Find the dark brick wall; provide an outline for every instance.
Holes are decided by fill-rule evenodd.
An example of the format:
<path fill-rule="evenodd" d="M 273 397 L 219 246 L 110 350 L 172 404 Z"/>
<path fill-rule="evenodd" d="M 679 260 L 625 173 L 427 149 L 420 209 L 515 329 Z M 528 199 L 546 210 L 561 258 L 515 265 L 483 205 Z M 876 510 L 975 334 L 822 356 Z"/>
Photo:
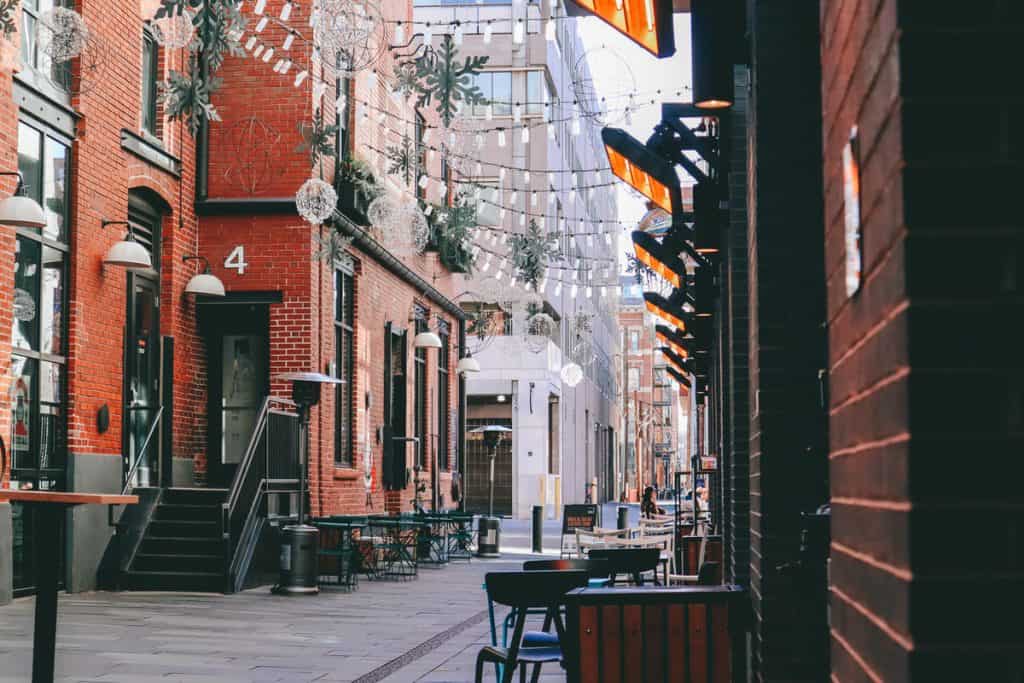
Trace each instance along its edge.
<path fill-rule="evenodd" d="M 802 512 L 813 510 L 827 499 L 824 413 L 820 401 L 818 373 L 825 365 L 823 264 L 820 81 L 818 14 L 816 5 L 800 0 L 752 0 L 747 7 L 751 33 L 752 92 L 749 121 L 749 273 L 751 410 L 749 452 L 750 500 L 750 581 L 753 605 L 753 679 L 763 681 L 821 681 L 827 678 L 827 630 L 824 620 L 824 594 L 779 568 L 798 559 Z"/>
<path fill-rule="evenodd" d="M 821 3 L 824 147 L 831 394 L 831 487 L 834 514 L 831 583 L 833 681 L 975 680 L 1020 682 L 1024 676 L 1024 632 L 1018 612 L 1024 602 L 1020 479 L 1024 426 L 1020 354 L 1010 328 L 1024 308 L 1018 273 L 1024 242 L 1015 196 L 1024 174 L 1024 148 L 1016 125 L 1022 112 L 1021 98 L 1006 76 L 1020 71 L 1024 13 L 1020 3 L 992 0 L 971 5 L 915 0 L 838 1 Z M 861 292 L 847 299 L 843 285 L 842 145 L 854 124 L 859 127 L 864 275 Z M 958 133 L 949 123 L 954 106 L 974 103 L 969 130 Z M 958 539 L 969 539 L 970 551 L 960 551 Z"/>

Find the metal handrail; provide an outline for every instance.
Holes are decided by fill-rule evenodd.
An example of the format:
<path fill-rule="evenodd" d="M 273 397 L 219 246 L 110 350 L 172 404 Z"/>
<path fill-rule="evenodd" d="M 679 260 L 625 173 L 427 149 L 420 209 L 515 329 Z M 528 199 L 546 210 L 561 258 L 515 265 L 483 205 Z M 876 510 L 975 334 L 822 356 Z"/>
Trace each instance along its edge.
<path fill-rule="evenodd" d="M 226 503 L 228 516 L 232 514 L 237 505 L 240 494 L 240 485 L 249 469 L 262 434 L 265 429 L 272 406 L 276 404 L 289 408 L 297 408 L 297 404 L 289 399 L 279 397 L 269 396 L 264 400 L 245 453 L 236 470 Z"/>
<path fill-rule="evenodd" d="M 162 405 L 158 410 L 157 414 L 149 431 L 128 474 L 122 491 L 122 495 L 126 494 L 134 488 L 132 483 L 136 474 L 140 464 L 143 460 L 147 449 L 152 440 L 157 427 L 161 424 L 164 407 Z"/>

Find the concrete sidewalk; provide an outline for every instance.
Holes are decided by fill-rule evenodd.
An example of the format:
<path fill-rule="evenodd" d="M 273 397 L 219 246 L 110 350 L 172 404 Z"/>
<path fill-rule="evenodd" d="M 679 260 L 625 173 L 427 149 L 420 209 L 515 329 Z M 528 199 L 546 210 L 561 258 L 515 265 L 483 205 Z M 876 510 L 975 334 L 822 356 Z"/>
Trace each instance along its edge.
<path fill-rule="evenodd" d="M 452 563 L 439 569 L 423 568 L 413 581 L 362 581 L 353 594 L 329 589 L 314 597 L 279 597 L 262 587 L 236 595 L 165 593 L 99 593 L 60 595 L 56 679 L 70 683 L 123 683 L 178 682 L 201 683 L 339 682 L 472 681 L 476 652 L 489 638 L 485 595 L 481 587 L 486 571 L 519 569 L 521 562 L 535 556 L 505 549 L 501 559 Z M 30 681 L 33 599 L 27 597 L 0 609 L 0 683 Z M 503 521 L 510 548 L 520 550 L 529 548 L 529 522 Z M 556 664 L 542 680 L 553 682 L 565 680 Z M 546 534 L 545 545 L 556 549 L 557 535 Z M 495 680 L 492 667 L 486 680 Z"/>

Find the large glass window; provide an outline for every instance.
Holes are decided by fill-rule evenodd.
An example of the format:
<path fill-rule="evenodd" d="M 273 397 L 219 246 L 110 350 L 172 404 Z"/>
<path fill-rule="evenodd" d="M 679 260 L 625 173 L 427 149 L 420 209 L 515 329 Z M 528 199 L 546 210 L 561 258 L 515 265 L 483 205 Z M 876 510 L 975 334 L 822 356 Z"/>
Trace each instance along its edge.
<path fill-rule="evenodd" d="M 449 470 L 452 466 L 450 459 L 450 435 L 449 422 L 451 418 L 449 376 L 450 353 L 449 348 L 450 336 L 445 329 L 440 336 L 442 346 L 438 353 L 437 394 L 437 426 L 438 442 L 437 449 L 438 467 L 442 470 Z"/>
<path fill-rule="evenodd" d="M 18 130 L 18 168 L 24 178 L 26 194 L 44 206 L 48 224 L 41 230 L 18 229 L 14 246 L 13 300 L 11 327 L 11 355 L 10 430 L 6 441 L 10 446 L 12 487 L 59 491 L 65 484 L 66 441 L 64 409 L 66 245 L 66 229 L 68 218 L 67 166 L 70 157 L 68 144 L 27 123 L 20 123 Z M 14 504 L 14 588 L 21 594 L 34 586 L 34 570 L 31 564 L 33 536 L 32 511 Z"/>
<path fill-rule="evenodd" d="M 481 91 L 486 101 L 491 103 L 493 116 L 510 116 L 512 112 L 512 73 L 508 71 L 485 71 L 473 76 L 473 82 Z M 486 113 L 487 105 L 478 103 L 470 108 L 468 114 L 475 117 L 483 117 Z"/>
<path fill-rule="evenodd" d="M 422 468 L 425 462 L 425 442 L 427 414 L 426 378 L 426 348 L 416 348 L 414 359 L 414 436 L 416 440 L 416 465 Z M 428 312 L 419 308 L 416 317 L 416 333 L 418 334 L 428 330 L 427 320 Z"/>
<path fill-rule="evenodd" d="M 354 277 L 349 273 L 339 270 L 335 274 L 334 294 L 335 300 L 335 350 L 338 377 L 346 382 L 336 386 L 335 429 L 335 461 L 338 466 L 350 467 L 354 465 L 352 431 L 355 357 L 354 340 Z"/>
<path fill-rule="evenodd" d="M 142 94 L 141 113 L 142 119 L 141 123 L 143 131 L 155 137 L 158 133 L 157 116 L 159 52 L 159 47 L 150 31 L 146 28 L 143 32 L 141 75 L 142 79 L 141 90 Z"/>
<path fill-rule="evenodd" d="M 551 102 L 551 89 L 545 72 L 541 70 L 532 70 L 527 72 L 527 105 L 524 112 L 529 115 L 541 115 L 545 113 L 545 104 Z"/>
<path fill-rule="evenodd" d="M 20 34 L 21 44 L 21 58 L 22 64 L 41 74 L 63 90 L 69 90 L 71 83 L 71 62 L 53 63 L 36 39 L 36 33 L 41 15 L 51 10 L 56 6 L 71 7 L 71 0 L 22 0 L 21 30 Z"/>

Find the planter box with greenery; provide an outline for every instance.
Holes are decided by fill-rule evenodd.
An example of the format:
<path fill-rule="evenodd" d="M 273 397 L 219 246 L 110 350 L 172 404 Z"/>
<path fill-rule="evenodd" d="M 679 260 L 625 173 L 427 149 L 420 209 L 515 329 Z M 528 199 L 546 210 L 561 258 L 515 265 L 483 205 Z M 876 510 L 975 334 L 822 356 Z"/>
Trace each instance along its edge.
<path fill-rule="evenodd" d="M 358 225 L 365 226 L 369 225 L 367 213 L 370 204 L 379 194 L 381 190 L 369 166 L 360 160 L 349 157 L 339 163 L 339 167 L 336 179 L 336 189 L 338 196 L 338 210 Z"/>

